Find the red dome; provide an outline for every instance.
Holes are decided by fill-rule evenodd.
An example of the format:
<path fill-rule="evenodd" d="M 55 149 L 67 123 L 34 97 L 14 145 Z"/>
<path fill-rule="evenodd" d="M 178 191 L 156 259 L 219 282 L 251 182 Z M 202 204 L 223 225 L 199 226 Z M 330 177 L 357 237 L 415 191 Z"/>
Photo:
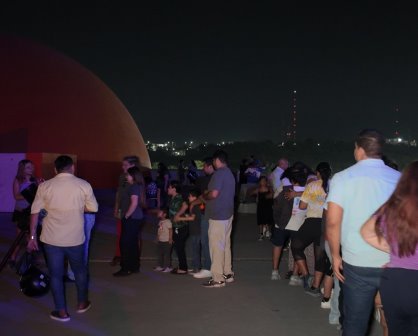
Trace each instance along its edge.
<path fill-rule="evenodd" d="M 58 52 L 33 42 L 16 37 L 0 36 L 0 90 L 2 98 L 0 100 L 1 118 L 0 129 L 0 152 L 11 152 L 67 153 L 76 155 L 79 175 L 95 182 L 97 186 L 106 187 L 114 184 L 115 175 L 120 171 L 119 167 L 122 157 L 126 155 L 138 155 L 143 166 L 150 167 L 150 160 L 142 137 L 135 122 L 125 107 L 112 91 L 97 77 L 78 63 Z M 102 171 L 104 169 L 112 170 L 108 174 Z M 110 178 L 112 181 L 103 181 Z"/>

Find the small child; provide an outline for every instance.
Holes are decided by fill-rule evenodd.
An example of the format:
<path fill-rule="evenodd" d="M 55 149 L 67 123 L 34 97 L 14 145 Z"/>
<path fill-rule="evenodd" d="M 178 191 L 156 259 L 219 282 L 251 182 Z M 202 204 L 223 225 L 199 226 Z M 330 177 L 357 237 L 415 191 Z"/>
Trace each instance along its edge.
<path fill-rule="evenodd" d="M 158 261 L 158 266 L 153 269 L 156 271 L 161 271 L 165 273 L 171 272 L 171 252 L 173 240 L 173 236 L 172 223 L 170 219 L 168 219 L 168 208 L 163 209 L 159 210 L 158 215 L 159 222 L 158 227 L 158 241 L 157 245 Z"/>
<path fill-rule="evenodd" d="M 201 222 L 201 211 L 199 205 L 193 205 L 193 202 L 197 200 L 201 193 L 196 189 L 191 189 L 188 196 L 189 208 L 189 214 L 184 216 L 179 217 L 179 220 L 189 222 L 189 233 L 191 241 L 192 247 L 192 264 L 193 270 L 188 273 L 193 274 L 199 272 L 201 265 L 201 254 L 200 256 L 201 248 L 200 244 L 201 240 L 201 232 L 200 228 Z"/>

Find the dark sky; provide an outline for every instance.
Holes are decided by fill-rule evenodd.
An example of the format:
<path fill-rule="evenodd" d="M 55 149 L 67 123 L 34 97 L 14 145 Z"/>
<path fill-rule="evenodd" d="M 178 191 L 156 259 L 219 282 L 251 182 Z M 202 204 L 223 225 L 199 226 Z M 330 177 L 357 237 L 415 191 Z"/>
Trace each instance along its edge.
<path fill-rule="evenodd" d="M 366 1 L 356 7 L 347 1 L 330 6 L 320 1 L 307 3 L 294 1 L 287 7 L 276 5 L 282 2 L 253 1 L 246 7 L 241 1 L 230 5 L 209 1 L 194 1 L 192 5 L 177 1 L 162 3 L 147 1 L 155 7 L 124 6 L 119 2 L 108 3 L 103 1 L 81 7 L 67 7 L 59 2 L 48 6 L 37 3 L 31 8 L 10 1 L 0 10 L 1 30 L 33 39 L 58 50 L 78 61 L 102 79 L 118 96 L 134 117 L 145 140 L 158 141 L 171 140 L 178 141 L 261 140 L 268 139 L 279 141 L 290 116 L 292 91 L 297 89 L 298 139 L 321 138 L 350 139 L 362 128 L 375 127 L 392 136 L 395 120 L 399 120 L 401 135 L 418 138 L 418 13 L 395 2 L 389 7 Z M 393 111 L 399 106 L 399 114 Z"/>

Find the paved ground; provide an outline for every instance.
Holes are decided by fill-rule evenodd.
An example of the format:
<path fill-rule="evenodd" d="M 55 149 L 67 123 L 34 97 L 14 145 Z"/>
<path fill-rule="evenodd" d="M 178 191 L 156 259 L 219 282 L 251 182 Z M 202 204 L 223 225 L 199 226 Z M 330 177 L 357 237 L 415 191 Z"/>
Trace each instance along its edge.
<path fill-rule="evenodd" d="M 277 335 L 292 336 L 303 335 L 334 336 L 339 334 L 336 327 L 328 324 L 328 311 L 320 308 L 320 299 L 307 296 L 301 288 L 288 286 L 286 280 L 270 281 L 271 266 L 270 262 L 271 246 L 268 241 L 258 242 L 254 214 L 238 214 L 234 229 L 233 251 L 236 281 L 224 288 L 208 289 L 200 286 L 201 281 L 189 275 L 173 275 L 153 272 L 152 268 L 155 264 L 155 227 L 150 223 L 144 228 L 141 273 L 125 278 L 114 278 L 111 273 L 118 270 L 107 263 L 113 255 L 115 236 L 114 221 L 111 216 L 112 193 L 96 192 L 101 208 L 97 220 L 91 250 L 91 275 L 90 298 L 94 306 L 87 313 L 79 315 L 75 312 L 75 284 L 67 284 L 68 308 L 72 318 L 68 323 L 53 322 L 48 316 L 53 307 L 51 294 L 38 299 L 28 298 L 19 292 L 17 276 L 7 267 L 0 275 L 0 335 L 7 335 L 157 335 L 181 334 L 185 336 L 192 335 Z M 10 220 L 11 214 L 0 214 L 0 256 L 4 255 L 13 238 L 14 228 Z M 371 335 L 382 335 L 377 327 Z"/>

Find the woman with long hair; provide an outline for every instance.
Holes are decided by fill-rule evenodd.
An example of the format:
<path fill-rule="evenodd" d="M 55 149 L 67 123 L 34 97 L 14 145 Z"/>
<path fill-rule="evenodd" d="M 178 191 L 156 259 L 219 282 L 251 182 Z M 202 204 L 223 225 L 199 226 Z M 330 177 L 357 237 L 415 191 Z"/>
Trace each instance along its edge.
<path fill-rule="evenodd" d="M 316 168 L 316 176 L 319 179 L 308 184 L 301 197 L 299 208 L 303 210 L 307 208 L 306 219 L 292 241 L 291 247 L 293 256 L 300 272 L 304 280 L 304 286 L 307 293 L 316 296 L 320 296 L 319 286 L 326 267 L 325 262 L 325 254 L 321 246 L 321 242 L 323 209 L 328 191 L 329 183 L 332 172 L 330 165 L 326 162 L 320 162 Z M 314 250 L 315 260 L 315 278 L 312 287 L 310 283 L 310 277 L 306 261 L 306 257 L 304 252 L 305 248 L 312 244 L 313 242 L 315 246 Z"/>
<path fill-rule="evenodd" d="M 36 187 L 34 190 L 32 185 L 37 185 L 38 182 L 34 175 L 34 165 L 32 161 L 25 159 L 19 162 L 16 176 L 13 182 L 13 194 L 15 201 L 15 205 L 12 220 L 17 226 L 17 235 L 19 235 L 21 231 L 29 228 L 30 208 L 31 205 L 28 197 L 35 197 Z M 9 266 L 13 268 L 15 265 L 17 255 L 19 251 L 19 245 L 11 255 L 9 262 Z M 25 198 L 22 193 L 26 194 Z"/>
<path fill-rule="evenodd" d="M 418 335 L 418 291 L 416 287 L 418 280 L 418 161 L 413 161 L 403 172 L 395 190 L 391 196 L 362 227 L 361 233 L 366 242 L 378 249 L 389 253 L 391 259 L 384 269 L 381 278 L 380 291 L 385 315 L 390 335 Z"/>
<path fill-rule="evenodd" d="M 145 198 L 144 183 L 142 175 L 138 167 L 134 166 L 127 169 L 126 179 L 128 186 L 120 196 L 120 204 L 122 224 L 120 243 L 121 257 L 121 269 L 112 275 L 116 276 L 125 276 L 139 272 L 139 253 L 138 238 L 143 217 L 143 208 L 145 205 Z"/>

